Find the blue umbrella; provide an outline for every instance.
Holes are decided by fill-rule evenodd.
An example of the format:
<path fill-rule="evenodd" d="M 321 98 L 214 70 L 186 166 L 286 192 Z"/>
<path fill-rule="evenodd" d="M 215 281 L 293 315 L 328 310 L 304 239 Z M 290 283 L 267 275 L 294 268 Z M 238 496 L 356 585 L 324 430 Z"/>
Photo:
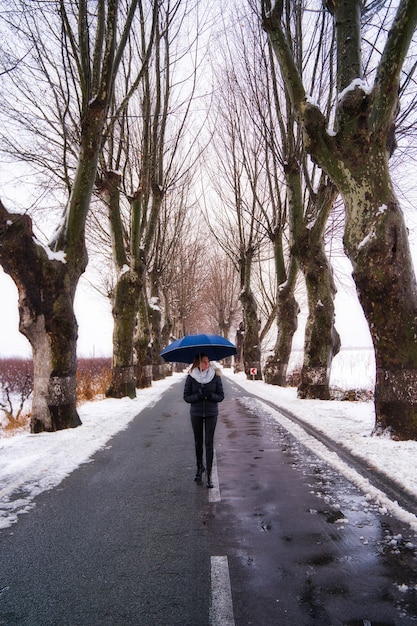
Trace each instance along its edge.
<path fill-rule="evenodd" d="M 209 360 L 219 360 L 223 358 L 237 354 L 235 345 L 226 339 L 218 335 L 208 334 L 199 334 L 197 335 L 188 335 L 173 342 L 162 351 L 161 355 L 166 362 L 173 362 L 192 363 L 197 355 L 202 353 L 208 356 Z"/>

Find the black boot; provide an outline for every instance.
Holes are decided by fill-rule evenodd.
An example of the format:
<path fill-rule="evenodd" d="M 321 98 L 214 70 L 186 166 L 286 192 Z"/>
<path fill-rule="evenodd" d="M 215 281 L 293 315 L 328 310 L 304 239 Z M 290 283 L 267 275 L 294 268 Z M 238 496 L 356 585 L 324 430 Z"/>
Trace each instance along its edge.
<path fill-rule="evenodd" d="M 207 482 L 206 484 L 207 488 L 213 488 L 214 486 L 214 485 L 211 479 L 211 474 L 208 473 L 207 476 Z"/>
<path fill-rule="evenodd" d="M 199 465 L 197 468 L 197 472 L 194 480 L 197 482 L 201 482 L 202 480 L 202 474 L 205 470 L 204 466 L 203 465 Z"/>

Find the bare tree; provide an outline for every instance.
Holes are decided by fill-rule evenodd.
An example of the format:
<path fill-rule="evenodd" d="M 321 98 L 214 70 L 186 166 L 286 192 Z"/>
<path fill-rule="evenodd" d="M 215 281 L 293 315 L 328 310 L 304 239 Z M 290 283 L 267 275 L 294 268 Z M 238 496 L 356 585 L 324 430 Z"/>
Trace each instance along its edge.
<path fill-rule="evenodd" d="M 148 273 L 149 281 L 150 305 L 150 326 L 153 376 L 153 380 L 157 380 L 168 370 L 161 361 L 160 353 L 168 344 L 172 336 L 174 323 L 172 317 L 172 291 L 178 278 L 177 271 L 183 272 L 176 264 L 177 251 L 189 240 L 189 229 L 190 217 L 196 205 L 191 201 L 189 187 L 192 182 L 192 176 L 184 179 L 178 188 L 173 188 L 169 194 L 165 196 L 159 218 L 158 226 L 150 262 L 150 269 Z"/>
<path fill-rule="evenodd" d="M 264 370 L 265 380 L 270 383 L 284 385 L 299 308 L 294 294 L 299 266 L 303 273 L 308 294 L 309 314 L 305 339 L 304 361 L 299 396 L 328 398 L 330 366 L 333 355 L 337 353 L 340 343 L 334 324 L 334 300 L 335 289 L 330 266 L 324 250 L 324 229 L 336 192 L 331 184 L 327 193 L 326 181 L 319 170 L 310 164 L 303 150 L 300 130 L 295 127 L 294 113 L 286 89 L 275 69 L 276 63 L 270 42 L 265 43 L 260 24 L 255 15 L 242 13 L 235 34 L 235 47 L 228 41 L 228 62 L 238 77 L 234 89 L 246 110 L 245 131 L 248 135 L 248 125 L 261 141 L 264 151 L 262 165 L 265 170 L 258 182 L 257 192 L 263 200 L 259 203 L 261 226 L 272 245 L 276 283 L 271 300 L 270 314 L 262 331 L 262 337 L 275 317 L 277 325 L 277 338 L 273 354 L 268 358 Z M 323 53 L 324 34 L 316 47 L 304 53 L 293 34 L 298 31 L 302 12 L 295 7 L 286 13 L 286 35 L 301 74 L 305 66 L 314 65 Z M 320 91 L 321 82 L 314 70 L 311 77 L 312 89 Z M 318 29 L 325 33 L 325 24 L 321 25 L 319 13 Z"/>
<path fill-rule="evenodd" d="M 262 165 L 264 169 L 259 182 L 263 189 L 257 192 L 262 200 L 259 204 L 259 212 L 260 225 L 271 245 L 274 264 L 275 286 L 267 295 L 264 291 L 256 291 L 260 296 L 263 292 L 262 308 L 267 310 L 265 324 L 260 330 L 261 341 L 271 327 L 272 323 L 276 322 L 276 339 L 273 353 L 266 361 L 263 373 L 266 383 L 285 385 L 287 368 L 291 351 L 292 340 L 298 324 L 297 319 L 299 308 L 294 293 L 298 271 L 298 266 L 291 244 L 291 225 L 297 222 L 288 218 L 289 201 L 285 183 L 285 166 L 296 143 L 291 133 L 291 141 L 286 126 L 291 129 L 292 119 L 286 121 L 285 105 L 280 104 L 282 99 L 285 103 L 284 90 L 278 81 L 275 73 L 271 69 L 274 59 L 270 48 L 264 42 L 259 22 L 253 14 L 242 14 L 240 18 L 241 28 L 237 37 L 234 50 L 230 50 L 233 66 L 240 65 L 239 98 L 243 102 L 247 112 L 247 121 L 260 141 L 263 149 Z"/>
<path fill-rule="evenodd" d="M 235 89 L 240 80 L 232 68 L 228 68 L 217 90 L 220 95 L 218 100 L 215 124 L 217 132 L 213 137 L 213 143 L 215 154 L 215 165 L 211 164 L 211 178 L 213 187 L 218 196 L 222 209 L 215 216 L 212 211 L 207 213 L 207 220 L 218 243 L 233 262 L 239 275 L 240 287 L 240 300 L 243 311 L 243 365 L 248 378 L 253 367 L 257 369 L 257 379 L 262 377 L 261 364 L 260 322 L 257 309 L 257 304 L 251 281 L 252 269 L 260 246 L 264 245 L 266 237 L 265 229 L 261 226 L 262 206 L 266 199 L 263 178 L 265 155 L 262 139 L 257 136 L 248 120 L 246 107 L 239 95 L 239 89 Z"/>
<path fill-rule="evenodd" d="M 135 1 L 124 3 L 117 0 L 100 1 L 94 4 L 81 0 L 76 4 L 63 0 L 46 3 L 35 0 L 29 3 L 16 0 L 8 16 L 19 39 L 27 45 L 27 63 L 18 65 L 32 91 L 17 91 L 18 77 L 10 72 L 9 103 L 14 96 L 19 102 L 19 111 L 37 109 L 38 117 L 45 122 L 44 127 L 51 129 L 50 140 L 52 148 L 58 145 L 53 129 L 56 123 L 61 141 L 57 150 L 64 150 L 66 158 L 56 163 L 67 186 L 68 197 L 64 205 L 61 218 L 47 245 L 43 245 L 37 240 L 30 216 L 10 212 L 0 202 L 0 260 L 4 269 L 15 280 L 19 293 L 20 329 L 32 345 L 34 366 L 34 390 L 31 427 L 33 432 L 50 431 L 80 425 L 76 407 L 76 355 L 77 323 L 74 315 L 73 302 L 78 281 L 86 266 L 85 226 L 110 106 L 119 70 L 138 7 L 148 7 L 151 24 L 155 22 L 157 3 Z M 146 53 L 143 65 L 128 84 L 126 99 L 140 82 L 147 59 Z M 57 112 L 55 117 L 46 120 L 41 105 L 51 97 Z"/>
<path fill-rule="evenodd" d="M 228 256 L 219 248 L 218 250 L 214 249 L 210 255 L 208 264 L 209 268 L 206 285 L 207 297 L 207 306 L 209 318 L 209 327 L 213 333 L 219 334 L 224 337 L 230 339 L 230 335 L 232 328 L 241 318 L 238 305 L 239 289 L 239 278 L 235 267 Z"/>
<path fill-rule="evenodd" d="M 165 309 L 165 315 L 170 317 L 172 329 L 171 336 L 177 338 L 190 334 L 202 333 L 207 323 L 205 304 L 206 300 L 205 289 L 207 274 L 207 269 L 203 252 L 206 239 L 202 234 L 202 225 L 194 215 L 185 226 L 181 237 L 176 243 L 176 251 L 172 258 L 170 273 L 169 298 L 168 308 Z"/>
<path fill-rule="evenodd" d="M 107 203 L 117 279 L 112 295 L 114 325 L 112 381 L 107 395 L 115 397 L 134 396 L 136 385 L 143 386 L 151 382 L 153 365 L 158 365 L 159 357 L 152 348 L 151 319 L 157 323 L 155 299 L 159 299 L 156 268 L 161 261 L 156 261 L 150 293 L 147 277 L 153 263 L 151 254 L 158 253 L 154 246 L 155 237 L 160 235 L 159 224 L 165 198 L 173 194 L 178 197 L 178 190 L 183 184 L 188 190 L 193 151 L 187 144 L 188 153 L 184 147 L 185 136 L 190 143 L 198 131 L 190 128 L 190 112 L 197 79 L 199 23 L 194 2 L 167 1 L 160 5 L 152 54 L 144 72 L 144 79 L 107 142 L 101 164 L 100 190 L 102 198 Z M 142 58 L 147 48 L 146 33 L 142 30 L 138 37 L 138 44 L 131 49 L 132 57 L 126 67 L 127 77 L 136 58 Z M 191 22 L 197 31 L 191 44 L 187 37 Z M 150 307 L 150 297 L 155 305 Z"/>
<path fill-rule="evenodd" d="M 344 245 L 354 269 L 353 274 L 360 300 L 368 321 L 375 349 L 377 376 L 375 393 L 376 431 L 389 429 L 395 437 L 404 439 L 417 437 L 417 403 L 415 394 L 417 375 L 417 298 L 415 278 L 404 220 L 392 183 L 389 166 L 390 155 L 395 146 L 393 139 L 398 106 L 401 71 L 417 24 L 417 4 L 412 0 L 401 0 L 387 36 L 381 57 L 377 65 L 373 87 L 365 85 L 361 51 L 361 13 L 366 6 L 358 0 L 336 1 L 326 4 L 334 17 L 337 45 L 337 77 L 338 97 L 335 115 L 335 133 L 329 132 L 326 118 L 319 106 L 308 97 L 282 27 L 283 2 L 276 2 L 271 10 L 263 3 L 265 11 L 263 23 L 272 43 L 300 125 L 303 130 L 306 149 L 335 183 L 345 203 L 346 217 Z"/>

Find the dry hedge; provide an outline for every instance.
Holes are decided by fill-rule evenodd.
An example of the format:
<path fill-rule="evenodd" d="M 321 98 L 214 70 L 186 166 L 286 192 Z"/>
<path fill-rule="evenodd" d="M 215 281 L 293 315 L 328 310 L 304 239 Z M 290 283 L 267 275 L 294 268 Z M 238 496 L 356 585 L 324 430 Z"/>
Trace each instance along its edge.
<path fill-rule="evenodd" d="M 33 364 L 31 359 L 23 359 L 17 358 L 0 358 L 0 431 L 8 432 L 28 428 L 30 417 L 30 401 L 33 388 Z M 110 384 L 111 374 L 111 358 L 82 358 L 78 360 L 77 375 L 77 398 L 78 402 L 90 401 L 96 398 L 102 398 Z M 1 416 L 5 417 L 2 423 Z"/>

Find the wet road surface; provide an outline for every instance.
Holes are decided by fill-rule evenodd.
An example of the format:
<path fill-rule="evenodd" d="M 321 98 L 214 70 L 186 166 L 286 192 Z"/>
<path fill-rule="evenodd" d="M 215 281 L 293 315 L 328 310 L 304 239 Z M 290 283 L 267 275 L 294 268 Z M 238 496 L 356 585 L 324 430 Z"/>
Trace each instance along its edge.
<path fill-rule="evenodd" d="M 260 404 L 239 395 L 224 409 L 216 448 L 220 476 L 221 502 L 211 507 L 209 528 L 218 539 L 218 552 L 227 551 L 229 564 L 236 624 L 291 625 L 415 624 L 417 616 L 416 590 L 417 568 L 415 538 L 407 527 L 380 512 L 356 487 L 307 450 L 265 413 Z"/>
<path fill-rule="evenodd" d="M 0 625 L 51 626 L 91 626 L 132 624 L 142 626 L 264 626 L 417 625 L 417 541 L 407 526 L 386 515 L 337 472 L 309 452 L 236 385 L 224 379 L 226 399 L 221 405 L 215 440 L 218 483 L 213 491 L 193 482 L 195 467 L 192 436 L 187 407 L 182 400 L 183 381 L 173 386 L 154 407 L 147 409 L 91 459 L 53 490 L 38 497 L 35 509 L 22 516 L 14 527 L 0 531 Z M 228 577 L 213 594 L 215 556 L 228 566 Z M 224 612 L 215 607 L 230 580 L 231 599 Z"/>

